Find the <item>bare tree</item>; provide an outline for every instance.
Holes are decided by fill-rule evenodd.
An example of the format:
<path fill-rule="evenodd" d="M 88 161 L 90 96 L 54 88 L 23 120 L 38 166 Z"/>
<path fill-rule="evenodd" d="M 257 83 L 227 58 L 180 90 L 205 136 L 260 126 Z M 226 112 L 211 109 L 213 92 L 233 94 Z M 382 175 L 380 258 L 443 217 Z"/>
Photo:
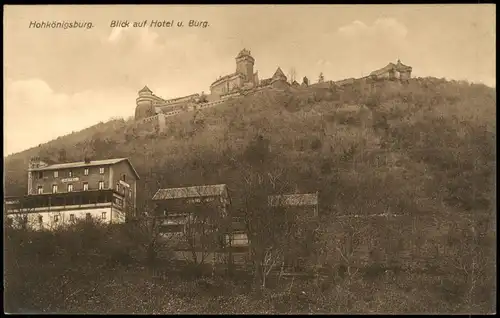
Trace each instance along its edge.
<path fill-rule="evenodd" d="M 290 70 L 289 74 L 290 82 L 291 83 L 293 83 L 296 79 L 296 71 L 294 67 L 293 66 Z"/>
<path fill-rule="evenodd" d="M 220 252 L 224 247 L 224 237 L 227 232 L 230 219 L 227 213 L 225 203 L 223 197 L 215 194 L 208 196 L 200 192 L 200 188 L 191 188 L 199 192 L 194 196 L 188 196 L 176 203 L 182 205 L 171 209 L 167 208 L 164 210 L 165 220 L 165 233 L 169 234 L 172 248 L 179 251 L 185 251 L 191 255 L 189 257 L 183 252 L 184 260 L 198 266 L 211 262 L 213 269 L 220 260 L 216 259 Z"/>
<path fill-rule="evenodd" d="M 144 252 L 146 263 L 155 269 L 159 251 L 162 246 L 161 235 L 161 220 L 153 213 L 154 209 L 150 204 L 146 203 L 135 217 L 129 219 L 125 227 L 128 235 L 134 238 L 140 249 Z"/>
<path fill-rule="evenodd" d="M 7 211 L 6 216 L 6 224 L 10 227 L 14 229 L 23 230 L 30 230 L 40 228 L 38 214 L 35 214 L 35 206 L 31 205 L 29 200 L 25 200 L 21 198 L 14 203 L 9 205 L 8 210 L 6 205 L 3 210 Z"/>
<path fill-rule="evenodd" d="M 250 252 L 253 262 L 255 273 L 255 279 L 261 283 L 261 287 L 265 289 L 267 277 L 276 269 L 291 266 L 295 268 L 302 259 L 313 257 L 305 252 L 314 250 L 312 238 L 310 234 L 314 232 L 314 227 L 310 224 L 311 217 L 301 212 L 301 202 L 286 202 L 286 196 L 276 194 L 286 193 L 291 184 L 285 180 L 284 171 L 278 168 L 263 172 L 248 172 L 243 178 L 245 182 L 244 196 L 243 215 L 250 246 Z"/>

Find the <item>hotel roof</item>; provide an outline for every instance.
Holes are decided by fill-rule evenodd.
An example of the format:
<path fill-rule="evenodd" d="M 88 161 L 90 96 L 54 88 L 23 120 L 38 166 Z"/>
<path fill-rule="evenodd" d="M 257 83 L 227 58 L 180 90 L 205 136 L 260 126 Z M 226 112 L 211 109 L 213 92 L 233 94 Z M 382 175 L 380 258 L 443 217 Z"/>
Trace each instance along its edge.
<path fill-rule="evenodd" d="M 115 159 L 95 160 L 87 162 L 84 161 L 67 163 L 62 163 L 54 164 L 46 166 L 34 168 L 30 168 L 29 171 L 47 171 L 74 168 L 86 167 L 95 166 L 100 166 L 113 165 L 125 161 L 127 162 L 138 179 L 140 179 L 138 174 L 128 158 L 113 158 Z"/>

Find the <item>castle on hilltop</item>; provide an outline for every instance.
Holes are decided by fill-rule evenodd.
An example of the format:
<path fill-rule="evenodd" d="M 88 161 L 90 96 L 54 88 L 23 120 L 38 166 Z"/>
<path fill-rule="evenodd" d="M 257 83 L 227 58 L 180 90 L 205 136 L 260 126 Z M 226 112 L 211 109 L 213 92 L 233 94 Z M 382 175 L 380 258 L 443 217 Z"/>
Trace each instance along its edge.
<path fill-rule="evenodd" d="M 369 77 L 373 79 L 388 79 L 395 80 L 393 79 L 407 80 L 411 78 L 412 67 L 402 64 L 399 58 L 396 64 L 390 63 L 383 68 L 374 71 L 370 73 Z"/>
<path fill-rule="evenodd" d="M 228 100 L 266 89 L 286 90 L 290 88 L 304 88 L 309 86 L 309 80 L 305 76 L 302 85 L 293 80 L 290 84 L 287 78 L 279 66 L 272 77 L 260 80 L 258 74 L 254 69 L 255 60 L 252 56 L 250 50 L 242 49 L 236 57 L 236 71 L 227 75 L 218 77 L 210 86 L 210 94 L 198 93 L 172 99 L 164 99 L 156 95 L 146 86 L 139 91 L 139 95 L 136 101 L 135 119 L 137 123 L 152 123 L 162 131 L 165 127 L 165 118 L 185 112 L 194 111 L 222 104 Z M 326 81 L 321 73 L 318 83 L 310 85 L 324 87 L 337 86 L 341 87 L 359 81 L 396 80 L 404 81 L 411 78 L 412 67 L 402 64 L 399 59 L 396 64 L 390 63 L 386 66 L 373 72 L 369 75 L 357 80 L 353 78 L 336 82 Z"/>
<path fill-rule="evenodd" d="M 290 86 L 286 77 L 279 66 L 273 76 L 264 80 L 260 81 L 258 76 L 258 72 L 254 72 L 254 66 L 255 60 L 252 56 L 250 50 L 242 49 L 236 57 L 236 71 L 230 74 L 217 78 L 210 86 L 210 94 L 193 94 L 186 96 L 167 100 L 157 96 L 146 86 L 139 91 L 139 95 L 136 101 L 135 120 L 139 122 L 146 122 L 155 121 L 163 128 L 165 117 L 173 116 L 184 112 L 197 110 L 218 105 L 227 100 L 239 96 L 248 92 L 254 92 L 266 88 L 272 88 L 282 89 Z"/>

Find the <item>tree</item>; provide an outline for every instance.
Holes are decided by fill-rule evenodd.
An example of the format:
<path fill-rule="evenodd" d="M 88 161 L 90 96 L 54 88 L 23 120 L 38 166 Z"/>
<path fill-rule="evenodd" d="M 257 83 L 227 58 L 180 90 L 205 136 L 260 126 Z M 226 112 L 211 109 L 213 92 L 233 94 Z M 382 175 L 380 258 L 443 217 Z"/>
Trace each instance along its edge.
<path fill-rule="evenodd" d="M 307 87 L 308 85 L 309 87 L 309 79 L 305 76 L 304 76 L 302 85 Z"/>
<path fill-rule="evenodd" d="M 224 238 L 228 231 L 230 217 L 227 212 L 227 201 L 224 196 L 216 195 L 207 196 L 207 193 L 201 193 L 201 187 L 194 187 L 189 190 L 199 191 L 197 195 L 174 199 L 159 204 L 159 213 L 163 213 L 163 223 L 161 231 L 167 235 L 169 235 L 170 247 L 179 252 L 178 255 L 183 257 L 184 260 L 198 268 L 203 265 L 211 261 L 212 269 L 215 269 L 215 263 L 222 261 L 219 257 L 225 246 Z"/>
<path fill-rule="evenodd" d="M 66 162 L 67 160 L 67 153 L 65 149 L 63 148 L 61 148 L 58 153 L 58 161 L 61 162 Z"/>
<path fill-rule="evenodd" d="M 292 67 L 289 73 L 290 83 L 293 83 L 296 79 L 296 71 L 294 67 Z"/>
<path fill-rule="evenodd" d="M 321 72 L 318 79 L 318 83 L 323 83 L 324 81 L 324 77 L 322 72 Z"/>
<path fill-rule="evenodd" d="M 140 251 L 143 251 L 145 258 L 146 264 L 155 270 L 157 263 L 159 251 L 161 247 L 161 239 L 160 241 L 161 233 L 160 228 L 161 224 L 157 217 L 153 215 L 143 214 L 131 220 L 125 225 L 124 230 L 128 236 L 133 237 Z"/>
<path fill-rule="evenodd" d="M 254 267 L 255 279 L 260 282 L 261 287 L 265 289 L 267 278 L 272 271 L 280 267 L 296 265 L 302 258 L 314 258 L 304 251 L 315 250 L 311 235 L 314 231 L 314 225 L 309 217 L 287 208 L 283 196 L 274 196 L 272 195 L 286 193 L 291 187 L 291 183 L 285 179 L 284 169 L 280 168 L 274 168 L 266 171 L 256 172 L 245 168 L 244 181 L 244 201 L 241 212 L 245 225 L 249 241 L 250 253 Z"/>

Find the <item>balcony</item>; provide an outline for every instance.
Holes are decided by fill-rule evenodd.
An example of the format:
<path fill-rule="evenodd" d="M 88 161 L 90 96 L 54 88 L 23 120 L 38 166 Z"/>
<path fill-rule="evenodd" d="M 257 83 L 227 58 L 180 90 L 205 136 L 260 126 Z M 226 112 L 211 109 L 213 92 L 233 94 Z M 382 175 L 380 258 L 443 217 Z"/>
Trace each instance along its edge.
<path fill-rule="evenodd" d="M 20 197 L 10 197 L 5 199 L 4 208 L 8 214 L 19 213 L 49 211 L 55 211 L 113 206 L 118 209 L 123 209 L 123 201 L 126 199 L 123 194 L 110 189 L 104 190 L 94 190 L 74 192 L 31 195 Z M 117 199 L 121 200 L 122 204 L 116 203 Z"/>

